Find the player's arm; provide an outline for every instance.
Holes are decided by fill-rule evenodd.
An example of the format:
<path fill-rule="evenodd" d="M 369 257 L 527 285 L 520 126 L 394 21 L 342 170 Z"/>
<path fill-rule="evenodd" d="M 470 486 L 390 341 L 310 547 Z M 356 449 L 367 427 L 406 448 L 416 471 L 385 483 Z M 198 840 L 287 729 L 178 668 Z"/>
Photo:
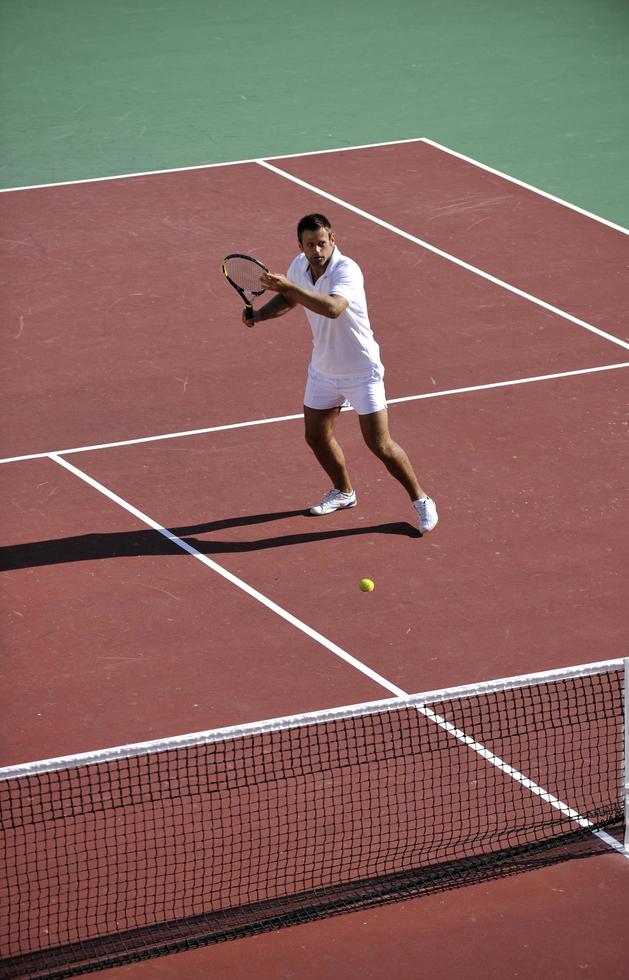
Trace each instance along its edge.
<path fill-rule="evenodd" d="M 338 295 L 325 295 L 307 290 L 292 283 L 286 276 L 269 272 L 262 275 L 261 280 L 266 289 L 274 291 L 287 302 L 294 306 L 298 304 L 319 315 L 329 318 L 334 319 L 341 315 L 350 304 L 345 297 Z"/>
<path fill-rule="evenodd" d="M 248 319 L 246 316 L 246 311 L 243 311 L 242 319 L 246 326 L 250 326 L 254 323 L 283 316 L 296 306 L 297 302 L 292 302 L 281 294 L 277 293 L 273 298 L 257 310 L 253 310 L 253 314 Z"/>

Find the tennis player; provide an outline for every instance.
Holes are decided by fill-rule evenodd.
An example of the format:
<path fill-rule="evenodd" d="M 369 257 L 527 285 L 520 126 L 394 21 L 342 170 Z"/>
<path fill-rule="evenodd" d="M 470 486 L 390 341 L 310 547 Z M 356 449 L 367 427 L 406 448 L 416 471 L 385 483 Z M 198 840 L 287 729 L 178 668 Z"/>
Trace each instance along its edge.
<path fill-rule="evenodd" d="M 350 405 L 357 411 L 364 442 L 406 490 L 415 509 L 421 534 L 433 530 L 438 520 L 435 502 L 422 490 L 407 454 L 390 436 L 380 352 L 369 322 L 362 272 L 356 262 L 340 253 L 329 220 L 321 214 L 310 214 L 300 220 L 297 231 L 300 254 L 294 259 L 285 275 L 269 272 L 261 276 L 261 285 L 277 294 L 248 319 L 243 313 L 243 322 L 250 327 L 255 323 L 282 316 L 298 305 L 304 307 L 313 334 L 313 351 L 308 373 L 304 401 L 305 439 L 333 485 L 322 500 L 310 508 L 310 514 L 321 515 L 356 506 L 357 498 L 350 479 L 342 449 L 335 437 L 335 428 L 341 408 Z"/>

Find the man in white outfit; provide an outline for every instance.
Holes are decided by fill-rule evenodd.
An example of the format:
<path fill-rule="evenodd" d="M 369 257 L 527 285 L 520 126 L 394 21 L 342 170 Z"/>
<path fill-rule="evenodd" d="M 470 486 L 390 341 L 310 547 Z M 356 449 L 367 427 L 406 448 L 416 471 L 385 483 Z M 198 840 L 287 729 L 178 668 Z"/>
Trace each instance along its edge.
<path fill-rule="evenodd" d="M 356 410 L 365 443 L 407 491 L 417 514 L 420 533 L 426 533 L 436 526 L 438 519 L 435 503 L 420 486 L 408 456 L 390 436 L 380 353 L 369 322 L 362 272 L 357 264 L 339 251 L 329 220 L 321 214 L 310 214 L 300 220 L 297 232 L 300 251 L 285 275 L 268 272 L 261 276 L 261 285 L 277 294 L 248 319 L 243 312 L 243 321 L 247 326 L 284 315 L 298 305 L 303 305 L 312 330 L 313 349 L 304 398 L 305 438 L 332 483 L 332 488 L 319 503 L 310 508 L 310 514 L 323 515 L 340 509 L 354 507 L 357 502 L 341 447 L 334 436 L 340 409 L 349 404 Z"/>

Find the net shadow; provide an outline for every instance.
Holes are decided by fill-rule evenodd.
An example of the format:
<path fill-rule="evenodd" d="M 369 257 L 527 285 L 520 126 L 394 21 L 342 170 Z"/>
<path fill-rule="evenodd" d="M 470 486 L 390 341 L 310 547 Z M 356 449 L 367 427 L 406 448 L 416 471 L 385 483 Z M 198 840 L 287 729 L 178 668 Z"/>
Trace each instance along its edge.
<path fill-rule="evenodd" d="M 496 853 L 422 868 L 415 871 L 369 878 L 332 887 L 233 908 L 207 915 L 187 918 L 98 938 L 88 943 L 79 943 L 0 961 L 3 977 L 36 980 L 58 980 L 172 953 L 276 930 L 354 911 L 448 891 L 530 872 L 568 861 L 585 859 L 610 853 L 610 848 L 589 830 L 577 830 L 559 840 L 512 848 Z M 620 837 L 623 828 L 620 823 L 606 827 L 608 833 Z"/>

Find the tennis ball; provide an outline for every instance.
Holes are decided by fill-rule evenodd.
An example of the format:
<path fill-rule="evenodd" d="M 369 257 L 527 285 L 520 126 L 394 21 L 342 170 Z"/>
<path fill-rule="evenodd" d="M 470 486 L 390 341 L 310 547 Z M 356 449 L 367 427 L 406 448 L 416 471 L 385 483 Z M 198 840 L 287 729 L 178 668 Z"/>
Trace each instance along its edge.
<path fill-rule="evenodd" d="M 360 590 L 364 592 L 370 592 L 374 590 L 375 586 L 374 582 L 370 579 L 364 579 L 360 580 Z"/>

